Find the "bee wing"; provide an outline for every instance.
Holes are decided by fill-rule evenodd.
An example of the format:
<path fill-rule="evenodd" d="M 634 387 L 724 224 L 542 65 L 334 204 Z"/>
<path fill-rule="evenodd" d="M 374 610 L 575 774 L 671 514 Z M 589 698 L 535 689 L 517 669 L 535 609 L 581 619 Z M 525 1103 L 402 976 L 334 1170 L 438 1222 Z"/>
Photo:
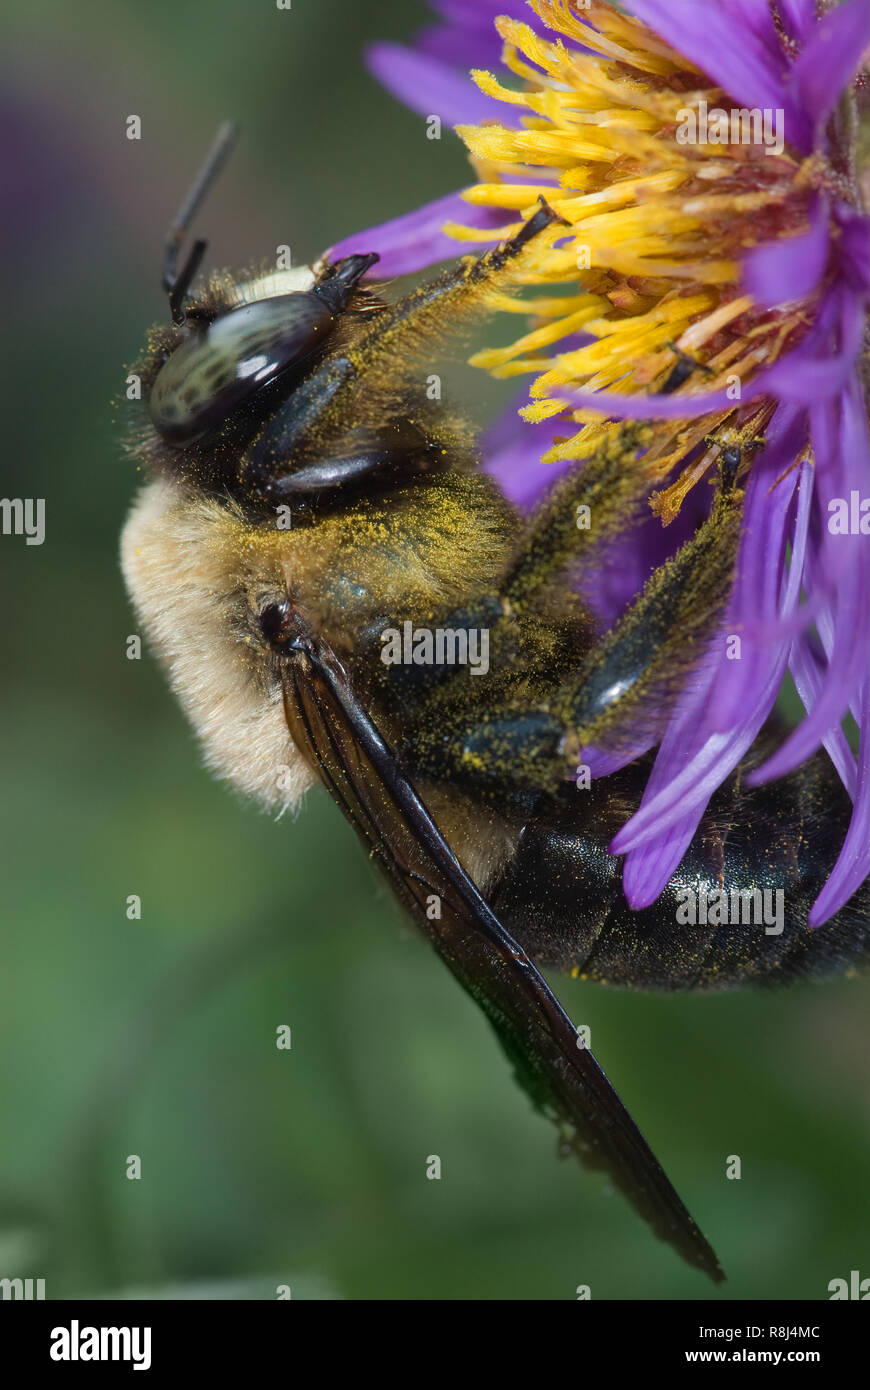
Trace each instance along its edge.
<path fill-rule="evenodd" d="M 657 1234 L 693 1265 L 718 1282 L 724 1277 L 715 1256 L 592 1053 L 579 1045 L 577 1031 L 531 960 L 500 923 L 452 853 L 379 732 L 354 695 L 348 675 L 329 645 L 310 633 L 297 641 L 285 669 L 285 709 L 290 733 L 382 867 L 400 899 L 417 920 L 448 967 L 485 1012 L 535 1107 L 556 1121 L 568 1146 L 589 1167 L 603 1169 Z M 439 899 L 440 917 L 430 918 L 426 910 L 435 895 Z"/>

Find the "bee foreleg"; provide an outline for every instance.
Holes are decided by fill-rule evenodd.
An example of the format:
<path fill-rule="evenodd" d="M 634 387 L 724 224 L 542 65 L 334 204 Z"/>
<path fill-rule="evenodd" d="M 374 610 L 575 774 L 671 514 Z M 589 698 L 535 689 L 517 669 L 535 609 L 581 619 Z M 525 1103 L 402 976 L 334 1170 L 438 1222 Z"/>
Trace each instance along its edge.
<path fill-rule="evenodd" d="M 391 305 L 382 305 L 361 319 L 351 338 L 340 351 L 317 366 L 273 414 L 250 445 L 240 467 L 241 478 L 257 495 L 268 495 L 284 486 L 282 479 L 290 473 L 290 462 L 308 453 L 333 454 L 337 442 L 353 429 L 382 427 L 385 421 L 407 415 L 407 380 L 421 354 L 470 317 L 487 309 L 490 292 L 502 289 L 529 242 L 561 219 L 541 198 L 541 206 L 514 237 L 476 258 L 469 257 Z M 347 262 L 364 263 L 369 257 L 350 257 Z M 340 276 L 325 278 L 327 289 Z"/>
<path fill-rule="evenodd" d="M 551 227 L 564 221 L 541 197 L 539 208 L 514 236 L 478 257 L 464 257 L 454 266 L 422 285 L 376 316 L 370 328 L 348 355 L 361 372 L 371 371 L 386 358 L 395 363 L 419 357 L 421 347 L 448 332 L 453 332 L 469 316 L 488 309 L 490 293 L 503 288 L 504 282 L 516 273 L 516 265 L 529 243 Z"/>

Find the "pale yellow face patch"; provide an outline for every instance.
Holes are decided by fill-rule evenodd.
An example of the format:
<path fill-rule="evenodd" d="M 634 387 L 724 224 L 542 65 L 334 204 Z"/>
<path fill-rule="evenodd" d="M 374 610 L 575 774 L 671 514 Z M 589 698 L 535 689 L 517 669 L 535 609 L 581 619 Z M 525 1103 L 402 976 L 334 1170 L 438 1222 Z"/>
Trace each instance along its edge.
<path fill-rule="evenodd" d="M 243 795 L 253 798 L 269 811 L 295 810 L 315 778 L 289 736 L 285 720 L 281 687 L 264 645 L 257 639 L 253 610 L 281 594 L 281 579 L 263 564 L 263 557 L 239 544 L 239 518 L 213 500 L 186 492 L 181 485 L 161 478 L 146 485 L 133 507 L 121 537 L 121 564 L 127 588 L 148 642 L 164 666 L 172 686 L 202 746 L 206 765 Z"/>
<path fill-rule="evenodd" d="M 310 266 L 300 266 L 283 270 L 276 270 L 250 280 L 243 280 L 234 284 L 229 294 L 230 307 L 269 298 L 307 291 L 311 289 L 317 279 L 314 272 Z"/>

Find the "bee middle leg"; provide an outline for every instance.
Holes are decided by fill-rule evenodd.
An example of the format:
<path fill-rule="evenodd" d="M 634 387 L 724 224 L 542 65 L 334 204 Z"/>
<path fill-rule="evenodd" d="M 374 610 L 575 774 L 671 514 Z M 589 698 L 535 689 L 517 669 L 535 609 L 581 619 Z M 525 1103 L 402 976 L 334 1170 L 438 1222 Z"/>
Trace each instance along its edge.
<path fill-rule="evenodd" d="M 532 516 L 520 540 L 501 584 L 501 593 L 515 611 L 528 606 L 570 564 L 578 560 L 587 551 L 620 534 L 634 522 L 652 481 L 638 455 L 652 435 L 648 425 L 625 425 L 603 443 L 584 464 L 568 473 L 549 491 Z"/>
<path fill-rule="evenodd" d="M 724 486 L 718 491 L 710 516 L 668 563 L 654 572 L 643 591 L 618 622 L 573 670 L 548 679 L 544 664 L 532 672 L 525 696 L 496 703 L 487 702 L 480 683 L 455 678 L 433 694 L 408 751 L 425 775 L 449 775 L 496 799 L 507 786 L 555 790 L 577 764 L 584 747 L 639 748 L 658 740 L 667 713 L 682 690 L 685 678 L 706 653 L 721 621 L 731 591 L 744 493 Z"/>

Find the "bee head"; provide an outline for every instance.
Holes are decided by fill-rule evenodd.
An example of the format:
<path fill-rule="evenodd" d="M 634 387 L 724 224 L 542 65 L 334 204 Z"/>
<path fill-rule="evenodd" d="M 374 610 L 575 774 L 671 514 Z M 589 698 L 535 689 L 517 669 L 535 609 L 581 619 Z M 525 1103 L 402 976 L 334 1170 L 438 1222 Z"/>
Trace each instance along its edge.
<path fill-rule="evenodd" d="M 228 156 L 237 134 L 233 122 L 222 125 L 170 228 L 165 246 L 162 283 L 168 297 L 172 328 L 155 334 L 145 376 L 148 411 L 159 443 L 179 452 L 202 443 L 206 449 L 246 418 L 258 418 L 286 385 L 291 388 L 294 376 L 317 356 L 352 297 L 359 281 L 378 256 L 351 256 L 332 264 L 321 262 L 317 276 L 309 267 L 246 278 L 236 284 L 218 275 L 198 299 L 190 293 L 208 244 L 197 238 L 180 267 L 178 257 L 194 216 Z"/>
<path fill-rule="evenodd" d="M 378 257 L 356 255 L 325 267 L 316 281 L 311 270 L 286 271 L 247 283 L 240 301 L 218 309 L 196 300 L 184 312 L 176 335 L 177 341 L 151 384 L 148 405 L 151 420 L 161 439 L 170 446 L 184 448 L 214 434 L 239 414 L 256 415 L 258 403 L 270 401 L 281 384 L 290 381 L 318 355 L 348 303 L 359 280 Z M 277 295 L 267 290 L 282 279 L 286 289 Z"/>

